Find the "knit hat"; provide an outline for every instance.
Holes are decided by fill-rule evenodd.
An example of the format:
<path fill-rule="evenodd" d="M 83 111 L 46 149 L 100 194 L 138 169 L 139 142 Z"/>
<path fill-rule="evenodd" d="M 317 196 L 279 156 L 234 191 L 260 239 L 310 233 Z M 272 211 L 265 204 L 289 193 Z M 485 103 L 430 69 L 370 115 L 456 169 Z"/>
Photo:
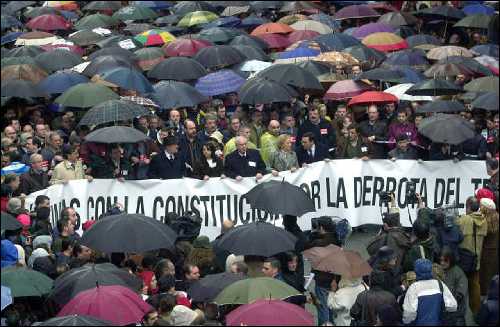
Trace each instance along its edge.
<path fill-rule="evenodd" d="M 19 214 L 22 208 L 22 204 L 21 199 L 17 197 L 12 197 L 14 198 L 10 198 L 7 203 L 7 210 L 9 213 L 16 214 L 16 215 Z"/>
<path fill-rule="evenodd" d="M 31 225 L 31 217 L 27 214 L 23 213 L 18 215 L 17 215 L 16 219 L 24 226 L 22 227 L 30 227 Z"/>
<path fill-rule="evenodd" d="M 477 200 L 480 201 L 484 198 L 486 198 L 490 199 L 494 201 L 495 200 L 495 196 L 493 192 L 489 189 L 485 188 L 480 188 L 475 191 L 475 195 Z"/>
<path fill-rule="evenodd" d="M 197 312 L 186 307 L 187 306 L 180 305 L 176 305 L 173 309 L 170 314 L 170 319 L 172 323 L 172 325 L 177 326 L 185 326 L 190 325 L 195 321 L 198 316 Z"/>
<path fill-rule="evenodd" d="M 210 243 L 209 238 L 206 236 L 200 236 L 194 240 L 193 245 L 194 248 L 200 248 L 211 249 L 212 247 Z"/>
<path fill-rule="evenodd" d="M 492 210 L 496 210 L 496 205 L 494 201 L 492 199 L 488 198 L 482 198 L 480 201 L 480 206 L 485 208 L 488 209 Z"/>
<path fill-rule="evenodd" d="M 4 268 L 10 266 L 15 265 L 18 260 L 18 253 L 17 249 L 13 243 L 9 240 L 5 240 L 7 239 L 1 241 L 1 268 Z"/>
<path fill-rule="evenodd" d="M 35 250 L 34 250 L 28 260 L 28 266 L 33 269 L 33 265 L 36 259 L 38 258 L 45 257 L 49 256 L 49 253 L 43 248 L 39 248 Z"/>
<path fill-rule="evenodd" d="M 37 236 L 33 241 L 33 248 L 35 249 L 41 245 L 41 244 L 45 244 L 49 247 L 47 248 L 51 248 L 52 244 L 52 237 L 48 235 L 39 235 L 41 236 Z"/>
<path fill-rule="evenodd" d="M 417 281 L 422 280 L 428 280 L 433 279 L 432 270 L 432 263 L 430 260 L 426 259 L 417 259 L 414 265 L 415 268 L 416 278 Z"/>

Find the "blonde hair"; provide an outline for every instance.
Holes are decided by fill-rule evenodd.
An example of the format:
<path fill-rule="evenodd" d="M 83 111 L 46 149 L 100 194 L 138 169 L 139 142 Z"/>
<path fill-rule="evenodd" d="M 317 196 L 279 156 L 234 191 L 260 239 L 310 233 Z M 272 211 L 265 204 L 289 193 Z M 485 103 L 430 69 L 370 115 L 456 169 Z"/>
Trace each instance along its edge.
<path fill-rule="evenodd" d="M 291 136 L 287 134 L 281 134 L 283 135 L 279 135 L 277 145 L 278 149 L 280 150 L 282 149 L 284 144 Z"/>

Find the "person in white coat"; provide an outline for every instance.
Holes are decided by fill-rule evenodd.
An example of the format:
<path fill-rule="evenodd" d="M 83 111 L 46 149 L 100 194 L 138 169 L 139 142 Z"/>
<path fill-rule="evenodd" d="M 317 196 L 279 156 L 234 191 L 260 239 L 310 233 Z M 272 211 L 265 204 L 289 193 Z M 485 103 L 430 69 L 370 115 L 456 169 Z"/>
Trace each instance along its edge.
<path fill-rule="evenodd" d="M 342 277 L 338 285 L 338 289 L 335 291 L 335 278 L 334 280 L 332 290 L 329 294 L 328 299 L 328 306 L 333 312 L 334 317 L 333 326 L 349 326 L 351 323 L 350 311 L 356 300 L 358 294 L 370 288 L 363 282 L 361 278 L 351 279 L 344 277 Z"/>

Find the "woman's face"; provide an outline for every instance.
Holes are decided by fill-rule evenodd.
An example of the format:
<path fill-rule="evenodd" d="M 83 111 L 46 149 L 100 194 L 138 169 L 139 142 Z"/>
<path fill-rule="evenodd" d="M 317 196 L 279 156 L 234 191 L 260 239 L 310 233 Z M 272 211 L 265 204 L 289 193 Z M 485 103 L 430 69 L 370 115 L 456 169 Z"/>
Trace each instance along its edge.
<path fill-rule="evenodd" d="M 211 159 L 212 158 L 212 154 L 210 150 L 209 150 L 207 146 L 203 146 L 203 149 L 202 149 L 204 157 L 207 159 Z"/>
<path fill-rule="evenodd" d="M 292 148 L 292 142 L 290 137 L 289 136 L 283 144 L 283 150 L 286 152 L 291 152 Z"/>
<path fill-rule="evenodd" d="M 343 123 L 344 128 L 345 128 L 351 125 L 352 123 L 352 121 L 350 117 L 346 116 L 345 118 L 344 116 Z"/>
<path fill-rule="evenodd" d="M 288 261 L 288 267 L 289 271 L 296 271 L 298 263 L 297 257 L 293 257 L 292 260 Z"/>

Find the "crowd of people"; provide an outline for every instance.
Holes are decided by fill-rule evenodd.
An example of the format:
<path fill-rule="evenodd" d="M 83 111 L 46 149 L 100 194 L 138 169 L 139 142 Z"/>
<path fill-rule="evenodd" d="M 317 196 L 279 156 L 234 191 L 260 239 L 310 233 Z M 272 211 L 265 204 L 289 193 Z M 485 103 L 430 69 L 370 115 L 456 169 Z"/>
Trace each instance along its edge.
<path fill-rule="evenodd" d="M 16 218 L 23 228 L 2 231 L 2 269 L 12 266 L 33 269 L 55 279 L 71 270 L 90 264 L 110 263 L 142 280 L 141 286 L 134 291 L 153 307 L 138 323 L 142 325 L 223 325 L 227 314 L 237 307 L 192 301 L 189 288 L 207 276 L 224 272 L 250 278 L 265 276 L 285 282 L 303 295 L 295 304 L 316 312 L 318 325 L 466 325 L 466 313 L 470 310 L 476 323 L 482 325 L 498 325 L 498 174 L 499 112 L 473 108 L 469 98 L 457 96 L 453 99 L 464 103 L 464 111 L 456 113 L 474 125 L 474 137 L 455 145 L 434 141 L 420 133 L 419 124 L 431 114 L 418 111 L 427 101 L 403 101 L 367 104 L 360 110 L 348 105 L 348 98 L 338 101 L 330 101 L 311 91 L 290 97 L 290 101 L 248 105 L 239 103 L 238 92 L 214 96 L 194 107 L 162 108 L 135 91 L 111 86 L 123 98 L 138 99 L 151 113 L 128 120 L 89 126 L 79 123 L 85 112 L 54 110 L 54 98 L 22 100 L 14 98 L 2 100 L 1 139 L 2 165 L 1 211 Z M 25 196 L 57 184 L 65 184 L 72 180 L 116 179 L 121 182 L 129 180 L 194 178 L 206 181 L 213 177 L 241 180 L 246 176 L 260 180 L 266 173 L 277 177 L 280 172 L 311 168 L 310 164 L 334 159 L 445 160 L 452 166 L 462 160 L 484 160 L 491 182 L 468 197 L 464 216 L 450 209 L 431 209 L 419 200 L 418 218 L 409 229 L 401 226 L 399 212 L 394 204 L 384 217 L 382 229 L 367 245 L 372 273 L 362 278 L 352 278 L 314 269 L 314 287 L 305 288 L 303 251 L 314 247 L 345 246 L 347 236 L 331 218 L 323 217 L 312 232 L 301 231 L 295 216 L 284 217 L 284 229 L 297 237 L 296 250 L 267 257 L 236 256 L 219 248 L 217 240 L 235 227 L 230 220 L 225 220 L 219 238 L 212 242 L 198 231 L 192 239 L 176 241 L 175 252 L 162 249 L 145 253 L 102 253 L 80 243 L 79 239 L 96 221 L 87 221 L 79 231 L 76 212 L 71 206 L 63 209 L 55 226 L 51 224 L 51 198 L 39 195 L 32 211 L 26 210 Z M 2 309 L 2 325 L 23 326 L 54 317 L 61 307 L 50 297 L 15 298 L 13 304 Z M 443 43 L 471 47 L 488 42 L 498 42 L 472 29 L 449 28 L 442 33 L 419 18 L 417 26 L 419 32 L 444 37 Z M 132 127 L 148 136 L 145 141 L 133 143 L 98 143 L 86 141 L 86 136 L 99 128 L 118 125 Z M 351 79 L 371 69 L 374 62 L 334 68 L 337 81 Z M 341 20 L 338 32 L 371 22 L 373 18 Z M 452 84 L 461 88 L 479 75 L 462 73 L 453 75 Z M 275 9 L 256 13 L 273 22 L 286 14 Z M 328 1 L 325 5 L 332 18 L 337 8 L 336 1 Z M 120 214 L 124 209 L 117 203 L 106 215 Z M 373 79 L 370 85 L 383 87 L 385 83 Z M 84 50 L 89 56 L 96 48 L 88 45 Z M 411 2 L 405 2 L 403 10 L 410 11 Z M 166 17 L 169 9 L 161 9 Z M 12 172 L 18 165 L 24 168 Z"/>

